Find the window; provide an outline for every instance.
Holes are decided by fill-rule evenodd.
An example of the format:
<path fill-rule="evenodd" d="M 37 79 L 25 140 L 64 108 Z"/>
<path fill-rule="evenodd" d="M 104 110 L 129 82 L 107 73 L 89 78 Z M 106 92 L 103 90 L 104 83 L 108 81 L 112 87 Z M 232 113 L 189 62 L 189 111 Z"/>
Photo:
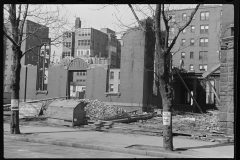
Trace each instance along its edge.
<path fill-rule="evenodd" d="M 191 32 L 194 32 L 195 30 L 195 26 L 193 24 L 191 27 Z"/>
<path fill-rule="evenodd" d="M 8 60 L 8 55 L 6 55 L 6 60 Z"/>
<path fill-rule="evenodd" d="M 9 65 L 5 65 L 5 70 L 7 70 L 7 66 Z"/>
<path fill-rule="evenodd" d="M 209 20 L 209 12 L 207 11 L 203 12 L 201 12 L 200 15 L 200 20 Z"/>
<path fill-rule="evenodd" d="M 170 30 L 169 30 L 171 34 L 174 34 L 174 28 L 172 28 L 174 27 L 170 28 Z"/>
<path fill-rule="evenodd" d="M 185 28 L 182 32 L 182 33 L 186 33 L 186 29 Z"/>
<path fill-rule="evenodd" d="M 207 25 L 200 25 L 200 34 L 208 34 L 208 32 L 209 26 Z"/>
<path fill-rule="evenodd" d="M 190 45 L 194 45 L 194 40 L 195 39 L 191 38 L 190 43 Z"/>
<path fill-rule="evenodd" d="M 234 27 L 231 27 L 231 36 L 234 36 Z"/>
<path fill-rule="evenodd" d="M 208 45 L 208 38 L 200 38 L 200 39 L 199 43 L 200 42 L 199 46 L 202 47 L 207 47 Z"/>
<path fill-rule="evenodd" d="M 222 18 L 222 9 L 220 12 L 220 18 Z"/>
<path fill-rule="evenodd" d="M 80 72 L 80 76 L 82 76 L 82 72 Z"/>
<path fill-rule="evenodd" d="M 185 57 L 185 52 L 182 52 L 181 54 L 181 58 L 184 59 Z"/>
<path fill-rule="evenodd" d="M 183 13 L 182 16 L 182 20 L 187 20 L 187 16 L 186 13 Z"/>
<path fill-rule="evenodd" d="M 199 64 L 199 70 L 202 71 L 204 70 L 203 65 L 204 64 Z"/>
<path fill-rule="evenodd" d="M 71 33 L 69 32 L 70 33 L 67 32 L 63 35 L 67 38 L 70 38 L 71 37 Z"/>
<path fill-rule="evenodd" d="M 120 92 L 120 84 L 118 84 L 118 92 Z"/>
<path fill-rule="evenodd" d="M 195 20 L 195 14 L 193 17 L 193 20 Z"/>
<path fill-rule="evenodd" d="M 69 57 L 71 56 L 71 52 L 63 52 L 62 57 L 62 58 Z"/>
<path fill-rule="evenodd" d="M 204 70 L 207 71 L 207 64 L 204 65 Z"/>
<path fill-rule="evenodd" d="M 190 64 L 189 66 L 189 70 L 192 71 L 193 71 L 193 64 Z"/>
<path fill-rule="evenodd" d="M 187 41 L 184 39 L 182 39 L 182 41 L 181 45 L 185 45 L 183 44 Z"/>
<path fill-rule="evenodd" d="M 85 76 L 85 72 L 83 72 L 82 75 Z"/>
<path fill-rule="evenodd" d="M 5 80 L 7 80 L 7 75 L 5 75 Z"/>
<path fill-rule="evenodd" d="M 83 79 L 82 82 L 85 82 L 85 79 Z"/>
<path fill-rule="evenodd" d="M 221 60 L 221 51 L 217 51 L 219 52 L 219 60 Z"/>
<path fill-rule="evenodd" d="M 113 84 L 110 84 L 110 92 L 113 92 L 113 86 L 114 88 Z"/>
<path fill-rule="evenodd" d="M 190 52 L 190 59 L 194 59 L 194 52 Z"/>
<path fill-rule="evenodd" d="M 66 42 L 64 43 L 63 43 L 65 47 L 71 48 L 71 42 Z"/>
<path fill-rule="evenodd" d="M 110 79 L 114 79 L 114 72 L 112 70 L 110 73 Z"/>
<path fill-rule="evenodd" d="M 79 76 L 79 72 L 78 71 L 76 75 Z"/>
<path fill-rule="evenodd" d="M 120 71 L 119 73 L 119 80 L 120 78 Z"/>
<path fill-rule="evenodd" d="M 199 60 L 207 60 L 208 55 L 208 51 L 200 51 L 199 54 Z"/>

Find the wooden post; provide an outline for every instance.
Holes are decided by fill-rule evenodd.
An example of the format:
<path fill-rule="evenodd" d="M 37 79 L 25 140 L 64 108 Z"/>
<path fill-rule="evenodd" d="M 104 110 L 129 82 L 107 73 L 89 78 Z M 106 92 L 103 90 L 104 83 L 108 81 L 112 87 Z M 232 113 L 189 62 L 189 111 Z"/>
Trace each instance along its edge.
<path fill-rule="evenodd" d="M 196 89 L 196 79 L 193 79 L 193 96 L 196 100 L 196 92 L 197 94 Z M 196 112 L 196 105 L 193 101 L 193 112 Z"/>
<path fill-rule="evenodd" d="M 214 88 L 214 85 L 213 87 L 211 83 L 208 79 L 207 82 L 209 83 L 210 89 L 211 87 L 213 91 L 220 106 L 221 106 L 221 102 Z"/>

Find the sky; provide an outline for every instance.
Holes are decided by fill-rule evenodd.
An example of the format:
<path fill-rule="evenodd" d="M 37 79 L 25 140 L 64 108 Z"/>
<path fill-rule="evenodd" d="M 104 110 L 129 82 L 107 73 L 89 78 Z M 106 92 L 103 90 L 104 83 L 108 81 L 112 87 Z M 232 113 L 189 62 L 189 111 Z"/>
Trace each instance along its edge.
<path fill-rule="evenodd" d="M 128 26 L 130 24 L 136 24 L 136 21 L 133 14 L 130 9 L 126 4 L 120 5 L 115 5 L 117 6 L 112 5 L 90 4 L 71 4 L 69 5 L 64 5 L 64 6 L 67 11 L 69 15 L 69 22 L 74 24 L 75 22 L 76 16 L 80 18 L 82 22 L 82 28 L 94 28 L 99 30 L 102 28 L 108 28 L 116 32 L 118 37 L 116 38 L 121 39 L 121 34 L 118 34 L 118 33 L 127 29 L 127 28 L 122 25 L 124 25 Z M 172 10 L 173 9 L 178 9 L 193 8 L 197 5 L 195 4 L 180 4 L 176 5 L 171 5 Z M 55 59 L 59 59 L 62 51 L 61 45 L 60 47 L 51 46 L 51 52 L 52 56 L 55 50 L 55 55 L 56 55 Z M 139 19 L 143 19 L 144 15 L 139 12 L 137 12 Z M 147 7 L 146 11 L 147 13 L 151 14 L 150 10 Z"/>

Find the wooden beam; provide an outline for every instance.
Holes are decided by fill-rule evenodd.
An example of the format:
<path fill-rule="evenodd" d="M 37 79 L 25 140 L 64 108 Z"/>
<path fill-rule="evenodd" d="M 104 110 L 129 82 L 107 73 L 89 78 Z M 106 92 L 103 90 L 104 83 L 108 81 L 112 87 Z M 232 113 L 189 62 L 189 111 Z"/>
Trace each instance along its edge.
<path fill-rule="evenodd" d="M 202 74 L 202 77 L 205 78 L 208 76 L 209 76 L 213 73 L 220 68 L 220 63 L 214 66 L 210 69 Z"/>
<path fill-rule="evenodd" d="M 214 93 L 219 104 L 221 107 L 221 103 L 219 98 L 214 88 L 214 87 L 209 80 L 206 81 L 210 84 L 209 85 L 212 89 Z"/>
<path fill-rule="evenodd" d="M 191 93 L 184 81 L 176 68 L 174 68 L 176 72 L 181 80 L 183 84 L 187 90 L 191 97 L 193 99 L 197 106 L 200 112 L 203 113 L 201 109 L 196 100 Z"/>

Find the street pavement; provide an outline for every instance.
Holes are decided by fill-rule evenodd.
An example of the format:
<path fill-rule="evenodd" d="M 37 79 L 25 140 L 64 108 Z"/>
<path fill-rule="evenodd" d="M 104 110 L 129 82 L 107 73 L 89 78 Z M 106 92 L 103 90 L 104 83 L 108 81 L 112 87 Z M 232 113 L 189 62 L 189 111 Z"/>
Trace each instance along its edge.
<path fill-rule="evenodd" d="M 162 149 L 161 148 L 163 145 L 163 140 L 162 136 L 154 136 L 140 135 L 128 134 L 110 133 L 104 132 L 83 130 L 69 127 L 70 128 L 62 127 L 53 127 L 31 126 L 20 126 L 21 135 L 13 135 L 9 133 L 10 125 L 4 122 L 4 139 L 10 139 L 40 143 L 51 144 L 65 146 L 106 151 L 110 151 L 114 152 L 136 154 L 146 156 L 170 158 L 234 158 L 234 144 L 228 143 L 224 144 L 220 144 L 216 142 L 208 142 L 182 138 L 174 137 L 173 140 L 174 152 L 167 152 Z M 133 149 L 129 147 L 135 145 L 150 146 L 153 148 L 160 148 L 159 150 L 143 150 Z"/>
<path fill-rule="evenodd" d="M 5 139 L 4 142 L 4 158 L 152 158 L 149 156 L 145 156 L 129 154 L 120 153 L 103 151 L 87 149 L 68 147 L 60 146 L 45 144 L 33 143 L 29 142 L 15 141 L 9 139 Z"/>

